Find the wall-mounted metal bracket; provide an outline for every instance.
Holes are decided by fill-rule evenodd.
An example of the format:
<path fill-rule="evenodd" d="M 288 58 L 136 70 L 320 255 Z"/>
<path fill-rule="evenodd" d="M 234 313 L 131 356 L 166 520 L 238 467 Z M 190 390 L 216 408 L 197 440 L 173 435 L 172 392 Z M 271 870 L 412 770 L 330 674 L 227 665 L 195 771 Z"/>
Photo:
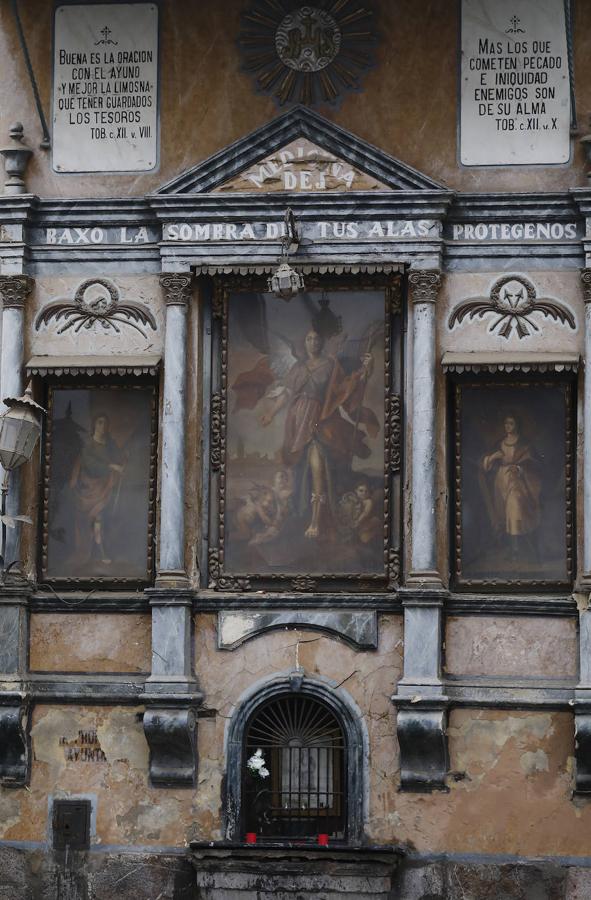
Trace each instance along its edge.
<path fill-rule="evenodd" d="M 149 773 L 152 784 L 162 787 L 195 787 L 198 768 L 196 710 L 194 706 L 177 707 L 156 705 L 147 708 L 143 719 L 144 731 L 150 751 Z"/>
<path fill-rule="evenodd" d="M 418 702 L 398 709 L 397 730 L 400 751 L 401 773 L 400 789 L 404 791 L 429 792 L 436 790 L 448 790 L 445 779 L 447 775 L 449 766 L 446 728 L 447 724 L 447 710 L 445 706 Z"/>
<path fill-rule="evenodd" d="M 31 761 L 29 726 L 30 722 L 30 707 L 27 695 L 21 692 L 0 694 L 0 784 L 4 787 L 23 787 L 29 782 Z"/>
<path fill-rule="evenodd" d="M 591 702 L 575 702 L 575 794 L 591 796 Z"/>

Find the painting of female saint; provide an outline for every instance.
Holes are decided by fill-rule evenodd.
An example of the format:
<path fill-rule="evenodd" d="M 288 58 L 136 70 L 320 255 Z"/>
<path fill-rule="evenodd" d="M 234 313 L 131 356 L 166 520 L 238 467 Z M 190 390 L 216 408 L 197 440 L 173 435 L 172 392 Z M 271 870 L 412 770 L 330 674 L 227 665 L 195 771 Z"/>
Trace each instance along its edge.
<path fill-rule="evenodd" d="M 570 385 L 566 383 L 532 383 L 518 384 L 463 384 L 456 387 L 456 446 L 462 447 L 456 461 L 456 489 L 460 497 L 456 517 L 456 574 L 459 583 L 472 585 L 508 583 L 517 586 L 567 584 L 572 576 L 572 521 L 571 496 L 572 450 Z"/>
<path fill-rule="evenodd" d="M 151 566 L 151 508 L 153 488 L 150 484 L 151 463 L 153 452 L 153 390 L 149 388 L 97 388 L 93 389 L 55 388 L 51 391 L 46 473 L 47 487 L 46 529 L 44 537 L 43 578 L 47 580 L 119 580 L 141 582 L 149 581 Z"/>
<path fill-rule="evenodd" d="M 383 572 L 384 563 L 383 534 L 384 454 L 384 291 L 339 291 L 332 294 L 302 294 L 287 304 L 264 294 L 232 294 L 229 304 L 227 456 L 225 522 L 225 571 L 269 574 Z"/>

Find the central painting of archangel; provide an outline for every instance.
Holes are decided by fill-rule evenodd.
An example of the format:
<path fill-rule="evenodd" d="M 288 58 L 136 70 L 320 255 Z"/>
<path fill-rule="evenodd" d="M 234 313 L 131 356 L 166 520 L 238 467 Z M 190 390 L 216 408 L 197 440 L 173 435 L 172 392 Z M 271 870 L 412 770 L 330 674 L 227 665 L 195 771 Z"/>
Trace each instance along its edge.
<path fill-rule="evenodd" d="M 226 464 L 224 510 L 224 570 L 229 573 L 291 574 L 384 573 L 384 502 L 385 498 L 384 411 L 388 374 L 385 366 L 386 328 L 384 291 L 343 291 L 302 293 L 287 304 L 269 294 L 237 293 L 229 296 L 227 318 Z"/>

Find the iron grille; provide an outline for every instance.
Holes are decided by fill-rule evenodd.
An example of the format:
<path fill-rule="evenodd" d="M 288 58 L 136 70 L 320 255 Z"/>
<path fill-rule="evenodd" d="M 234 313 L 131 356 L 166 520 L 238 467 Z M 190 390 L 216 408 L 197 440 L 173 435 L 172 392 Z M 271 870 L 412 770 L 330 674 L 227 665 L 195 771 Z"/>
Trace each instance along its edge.
<path fill-rule="evenodd" d="M 320 833 L 342 841 L 346 836 L 346 745 L 343 732 L 334 714 L 321 702 L 302 695 L 288 695 L 271 700 L 255 712 L 245 732 L 243 786 L 244 831 L 257 833 L 257 839 L 315 839 Z"/>

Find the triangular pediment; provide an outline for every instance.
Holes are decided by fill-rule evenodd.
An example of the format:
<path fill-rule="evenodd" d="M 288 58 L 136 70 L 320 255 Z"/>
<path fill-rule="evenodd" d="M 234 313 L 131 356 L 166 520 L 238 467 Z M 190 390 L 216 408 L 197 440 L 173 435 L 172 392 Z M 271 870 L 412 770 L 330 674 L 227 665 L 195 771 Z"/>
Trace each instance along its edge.
<path fill-rule="evenodd" d="M 443 186 L 418 171 L 385 153 L 305 107 L 296 107 L 236 142 L 162 186 L 157 193 L 164 194 L 254 192 L 302 192 L 397 191 L 446 190 Z"/>
<path fill-rule="evenodd" d="M 300 193 L 319 191 L 389 191 L 391 188 L 347 161 L 324 149 L 307 138 L 301 137 L 292 141 L 214 189 L 215 192 L 269 192 L 292 191 Z"/>

